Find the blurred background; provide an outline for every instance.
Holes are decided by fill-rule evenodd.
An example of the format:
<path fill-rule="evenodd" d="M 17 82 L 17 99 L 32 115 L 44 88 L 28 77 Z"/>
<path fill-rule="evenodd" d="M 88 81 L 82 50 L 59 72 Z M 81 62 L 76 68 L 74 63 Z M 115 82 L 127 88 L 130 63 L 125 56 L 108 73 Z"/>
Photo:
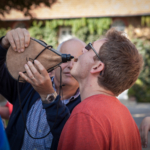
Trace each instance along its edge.
<path fill-rule="evenodd" d="M 8 30 L 10 30 L 19 27 L 28 29 L 32 37 L 43 40 L 48 44 L 52 45 L 56 49 L 59 43 L 69 39 L 69 38 L 76 37 L 86 42 L 92 42 L 97 39 L 102 37 L 109 28 L 114 27 L 119 31 L 123 31 L 128 38 L 133 41 L 136 46 L 144 58 L 145 63 L 144 68 L 139 78 L 134 86 L 130 89 L 121 94 L 118 98 L 121 100 L 126 100 L 130 99 L 134 101 L 141 102 L 150 102 L 150 69 L 149 71 L 150 63 L 150 0 L 96 0 L 55 0 L 28 0 L 24 1 L 10 0 L 9 1 L 1 0 L 0 13 L 0 36 L 4 36 Z"/>
<path fill-rule="evenodd" d="M 24 1 L 12 0 L 7 1 L 5 0 L 1 0 L 0 11 L 0 37 L 5 35 L 7 31 L 19 27 L 28 29 L 32 37 L 43 40 L 43 41 L 57 49 L 58 44 L 73 37 L 76 37 L 86 42 L 92 42 L 97 39 L 102 37 L 109 28 L 114 27 L 119 31 L 123 31 L 126 36 L 135 44 L 139 51 L 143 56 L 145 64 L 143 69 L 138 79 L 134 85 L 129 89 L 124 92 L 118 97 L 122 103 L 124 103 L 129 109 L 137 123 L 138 127 L 144 116 L 150 116 L 150 68 L 150 4 L 150 0 L 93 0 L 36 0 L 28 0 Z M 4 105 L 5 101 L 4 98 L 0 96 L 0 99 Z"/>

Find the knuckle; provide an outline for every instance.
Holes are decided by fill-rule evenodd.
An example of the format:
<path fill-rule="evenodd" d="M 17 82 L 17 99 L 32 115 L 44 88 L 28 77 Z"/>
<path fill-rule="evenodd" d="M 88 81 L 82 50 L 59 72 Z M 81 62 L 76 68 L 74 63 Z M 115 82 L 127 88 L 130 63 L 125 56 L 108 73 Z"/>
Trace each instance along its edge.
<path fill-rule="evenodd" d="M 25 32 L 26 37 L 29 38 L 30 36 L 31 35 L 27 32 Z"/>
<path fill-rule="evenodd" d="M 36 69 L 34 72 L 35 77 L 36 76 L 38 76 L 38 73 Z"/>
<path fill-rule="evenodd" d="M 15 30 L 16 29 L 11 29 L 13 30 L 9 31 L 9 34 L 12 34 Z"/>
<path fill-rule="evenodd" d="M 17 43 L 19 43 L 19 38 L 16 38 L 15 41 Z"/>
<path fill-rule="evenodd" d="M 46 76 L 45 79 L 47 82 L 51 79 L 50 78 L 49 76 Z"/>
<path fill-rule="evenodd" d="M 23 78 L 27 81 L 28 81 L 28 78 L 26 77 Z"/>
<path fill-rule="evenodd" d="M 19 27 L 14 30 L 19 31 L 22 29 Z"/>
<path fill-rule="evenodd" d="M 13 45 L 12 48 L 15 49 L 16 49 L 16 46 Z"/>
<path fill-rule="evenodd" d="M 39 68 L 41 72 L 44 72 L 45 70 L 41 65 Z"/>
<path fill-rule="evenodd" d="M 36 87 L 40 85 L 36 82 L 34 82 L 34 84 Z"/>
<path fill-rule="evenodd" d="M 31 80 L 33 77 L 32 75 L 28 75 Z"/>
<path fill-rule="evenodd" d="M 8 31 L 6 35 L 9 36 L 11 33 L 11 31 Z"/>
<path fill-rule="evenodd" d="M 20 39 L 22 43 L 24 40 L 24 39 L 21 35 Z"/>
<path fill-rule="evenodd" d="M 12 48 L 16 48 L 15 44 L 12 42 L 10 42 L 10 43 L 12 47 Z"/>
<path fill-rule="evenodd" d="M 42 86 L 45 82 L 45 80 L 44 79 L 40 79 L 40 83 Z"/>
<path fill-rule="evenodd" d="M 39 80 L 39 85 L 43 85 L 43 81 L 41 80 Z"/>
<path fill-rule="evenodd" d="M 14 43 L 12 39 L 10 39 L 9 42 L 14 45 Z"/>
<path fill-rule="evenodd" d="M 28 32 L 26 28 L 22 28 L 22 29 L 24 32 Z"/>

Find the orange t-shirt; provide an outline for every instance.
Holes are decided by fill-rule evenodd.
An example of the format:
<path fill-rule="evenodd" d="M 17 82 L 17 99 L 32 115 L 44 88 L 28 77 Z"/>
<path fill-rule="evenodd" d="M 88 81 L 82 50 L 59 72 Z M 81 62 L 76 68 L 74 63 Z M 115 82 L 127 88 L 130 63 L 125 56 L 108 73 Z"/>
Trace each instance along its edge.
<path fill-rule="evenodd" d="M 117 98 L 109 96 L 103 95 L 95 95 L 86 99 L 75 107 L 70 117 L 65 125 L 61 135 L 58 147 L 58 150 L 141 150 L 141 144 L 140 135 L 137 126 L 130 113 L 128 109 L 122 104 L 120 102 Z"/>

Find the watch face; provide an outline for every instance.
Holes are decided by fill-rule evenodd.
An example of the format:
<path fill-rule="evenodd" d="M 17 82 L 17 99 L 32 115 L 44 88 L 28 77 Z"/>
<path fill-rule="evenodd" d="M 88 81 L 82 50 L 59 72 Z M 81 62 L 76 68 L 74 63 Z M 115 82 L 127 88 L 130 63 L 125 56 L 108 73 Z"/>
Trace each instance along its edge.
<path fill-rule="evenodd" d="M 51 94 L 48 98 L 48 99 L 50 102 L 54 100 L 54 96 L 52 95 Z"/>

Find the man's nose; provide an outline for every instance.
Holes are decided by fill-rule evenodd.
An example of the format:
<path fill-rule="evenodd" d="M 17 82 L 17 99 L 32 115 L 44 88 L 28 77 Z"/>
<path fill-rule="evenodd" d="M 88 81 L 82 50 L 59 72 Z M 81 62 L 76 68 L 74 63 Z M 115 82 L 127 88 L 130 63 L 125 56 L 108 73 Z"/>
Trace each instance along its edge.
<path fill-rule="evenodd" d="M 71 70 L 74 64 L 74 60 L 72 60 L 68 62 L 68 66 Z"/>

